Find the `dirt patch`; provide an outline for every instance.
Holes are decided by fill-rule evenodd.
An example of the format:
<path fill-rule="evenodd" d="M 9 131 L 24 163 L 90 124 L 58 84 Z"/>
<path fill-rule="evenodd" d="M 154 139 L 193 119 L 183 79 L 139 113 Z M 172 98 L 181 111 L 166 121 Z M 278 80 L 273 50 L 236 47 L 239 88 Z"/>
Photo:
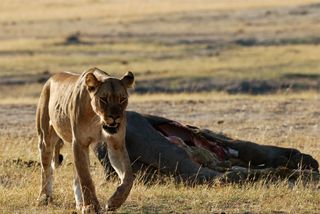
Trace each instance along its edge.
<path fill-rule="evenodd" d="M 309 45 L 319 45 L 320 43 L 320 37 L 305 37 L 301 38 L 297 37 L 298 38 L 286 38 L 272 39 L 268 39 L 248 38 L 241 38 L 234 41 L 235 44 L 243 46 L 249 46 L 247 47 L 254 46 L 272 46 L 291 45 L 302 45 L 300 44 Z"/>
<path fill-rule="evenodd" d="M 320 74 L 298 74 L 285 74 L 279 78 L 275 79 L 263 80 L 251 79 L 253 80 L 230 80 L 222 78 L 210 77 L 173 77 L 161 78 L 161 77 L 152 79 L 137 81 L 135 89 L 135 93 L 141 94 L 150 93 L 171 93 L 194 92 L 199 92 L 222 91 L 232 94 L 238 93 L 249 94 L 270 94 L 289 90 L 291 91 L 320 90 Z M 8 76 L 2 77 L 0 81 L 0 86 L 11 86 L 28 84 L 39 83 L 44 83 L 51 76 L 50 72 L 46 71 L 41 74 L 32 75 Z"/>
<path fill-rule="evenodd" d="M 177 78 L 173 77 L 167 78 L 163 78 L 141 81 L 138 82 L 135 90 L 136 93 L 156 93 L 161 92 L 165 93 L 196 92 L 223 91 L 232 94 L 238 93 L 251 94 L 267 94 L 290 90 L 291 91 L 320 90 L 320 75 L 312 74 L 286 74 L 277 79 L 261 80 L 230 80 L 213 78 L 197 77 L 181 77 Z"/>
<path fill-rule="evenodd" d="M 40 74 L 28 75 L 29 74 L 24 75 L 20 75 L 6 76 L 1 77 L 0 81 L 0 85 L 20 85 L 36 83 L 45 83 L 49 78 L 52 74 L 51 75 L 49 71 L 44 71 Z"/>
<path fill-rule="evenodd" d="M 224 90 L 225 91 L 232 94 L 236 93 L 259 94 L 266 94 L 279 92 L 284 91 L 294 91 L 315 90 L 320 91 L 320 75 L 316 75 L 294 74 L 295 75 L 287 74 L 289 75 L 284 75 L 280 78 L 275 80 L 243 80 L 230 85 L 225 87 Z"/>
<path fill-rule="evenodd" d="M 56 43 L 56 45 L 91 45 L 95 44 L 93 42 L 83 41 L 83 40 L 81 36 L 80 32 L 75 32 L 77 33 L 72 33 L 64 38 L 64 41 L 60 43 Z"/>

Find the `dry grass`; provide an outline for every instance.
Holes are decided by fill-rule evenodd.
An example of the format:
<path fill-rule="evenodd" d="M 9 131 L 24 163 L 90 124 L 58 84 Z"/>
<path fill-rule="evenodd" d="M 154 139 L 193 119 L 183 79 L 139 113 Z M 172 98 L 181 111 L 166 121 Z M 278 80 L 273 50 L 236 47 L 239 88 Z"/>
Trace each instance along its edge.
<path fill-rule="evenodd" d="M 294 213 L 319 213 L 318 203 L 320 196 L 316 186 L 310 185 L 305 186 L 300 183 L 291 188 L 286 182 L 282 182 L 266 185 L 263 181 L 255 184 L 235 185 L 230 185 L 210 187 L 204 185 L 193 187 L 188 187 L 181 185 L 177 185 L 169 180 L 164 183 L 148 186 L 136 182 L 129 197 L 124 205 L 119 209 L 118 213 L 204 213 L 213 212 L 240 213 L 248 212 L 256 213 L 260 212 L 267 213 L 275 212 Z M 72 174 L 73 166 L 63 166 L 63 167 L 57 171 L 55 176 L 54 202 L 47 207 L 37 206 L 35 201 L 38 192 L 39 174 L 39 169 L 35 168 L 27 168 L 16 166 L 1 166 L 2 173 L 0 191 L 0 203 L 2 213 L 68 213 L 75 211 L 71 185 Z M 116 187 L 117 182 L 113 181 L 104 181 L 103 173 L 98 169 L 94 169 L 93 174 L 99 199 L 103 206 Z"/>
<path fill-rule="evenodd" d="M 319 113 L 319 94 L 312 92 L 297 94 L 281 94 L 265 96 L 233 95 L 227 95 L 222 93 L 155 95 L 132 95 L 129 108 L 144 113 L 151 113 L 166 116 L 183 122 L 224 132 L 234 137 L 251 140 L 260 143 L 294 147 L 311 154 L 319 160 L 320 158 L 318 117 Z M 240 213 L 248 212 L 257 213 L 270 213 L 274 212 L 295 213 L 319 213 L 318 201 L 320 200 L 319 183 L 305 185 L 298 183 L 292 186 L 285 181 L 281 181 L 267 184 L 263 181 L 256 183 L 249 183 L 241 186 L 234 184 L 209 186 L 201 185 L 194 187 L 189 187 L 174 183 L 172 179 L 168 178 L 147 186 L 137 179 L 131 194 L 125 204 L 120 208 L 119 213 L 204 213 L 213 212 Z M 2 213 L 43 213 L 63 213 L 75 211 L 71 185 L 72 184 L 73 168 L 70 146 L 66 145 L 62 152 L 65 157 L 64 165 L 55 173 L 54 202 L 47 207 L 40 207 L 36 205 L 40 176 L 39 165 L 27 167 L 28 162 L 38 160 L 37 139 L 34 133 L 34 119 L 35 104 L 14 104 L 2 103 L 0 115 L 3 119 L 0 125 L 1 129 L 0 148 L 0 205 Z M 117 184 L 117 180 L 105 181 L 103 170 L 91 153 L 92 167 L 92 172 L 101 204 L 104 205 Z M 12 162 L 18 158 L 22 159 L 22 163 Z M 222 125 L 216 122 L 223 120 Z"/>
<path fill-rule="evenodd" d="M 114 75 L 120 75 L 129 70 L 133 70 L 140 80 L 157 78 L 189 76 L 194 77 L 206 77 L 234 79 L 274 79 L 279 78 L 286 74 L 319 74 L 320 50 L 313 45 L 295 45 L 260 47 L 245 47 L 233 46 L 225 49 L 218 55 L 210 56 L 210 52 L 203 56 L 201 52 L 206 49 L 205 45 L 177 45 L 170 47 L 166 45 L 156 44 L 145 44 L 137 42 L 114 44 L 98 44 L 90 46 L 82 45 L 62 47 L 56 47 L 55 42 L 43 42 L 39 41 L 29 49 L 30 45 L 27 40 L 25 49 L 22 45 L 15 48 L 15 45 L 6 47 L 6 42 L 0 47 L 0 51 L 17 54 L 9 54 L 1 57 L 0 68 L 2 69 L 0 75 L 10 75 L 33 74 L 40 73 L 47 70 L 55 72 L 65 71 L 67 67 L 72 71 L 79 73 L 93 65 L 97 66 L 105 70 Z M 20 48 L 24 50 L 16 50 Z M 32 53 L 28 55 L 28 51 Z"/>
<path fill-rule="evenodd" d="M 48 70 L 53 73 L 65 70 L 80 72 L 95 65 L 114 75 L 121 75 L 128 70 L 134 71 L 137 81 L 177 77 L 204 77 L 236 80 L 243 79 L 278 79 L 287 74 L 320 74 L 320 51 L 316 41 L 320 29 L 317 0 L 277 0 L 261 1 L 254 0 L 242 1 L 233 0 L 228 2 L 207 0 L 195 1 L 128 1 L 73 0 L 69 1 L 28 1 L 27 6 L 19 0 L 0 0 L 0 77 L 38 74 Z M 165 116 L 186 123 L 226 133 L 236 138 L 251 140 L 259 143 L 298 148 L 320 160 L 319 133 L 320 100 L 318 92 L 282 93 L 265 96 L 229 95 L 222 93 L 154 94 L 141 95 L 132 93 L 129 110 Z M 63 151 L 65 158 L 64 165 L 55 173 L 54 202 L 47 207 L 37 207 L 36 202 L 40 179 L 39 165 L 27 166 L 38 160 L 37 141 L 34 126 L 35 107 L 42 85 L 36 83 L 23 85 L 0 85 L 0 213 L 74 213 L 74 201 L 71 187 L 73 172 L 72 158 L 69 145 Z M 246 213 L 320 213 L 319 204 L 320 198 L 319 183 L 290 185 L 285 181 L 267 184 L 263 181 L 254 184 L 250 183 L 241 186 L 233 184 L 224 185 L 187 187 L 173 182 L 171 177 L 152 185 L 145 185 L 137 180 L 127 202 L 120 208 L 119 213 Z M 92 155 L 92 172 L 101 204 L 105 203 L 117 185 L 117 180 L 106 181 L 101 167 Z M 237 39 L 251 39 L 267 41 L 268 45 L 257 44 L 250 46 L 236 44 Z M 64 45 L 66 36 L 80 31 L 80 44 Z"/>
<path fill-rule="evenodd" d="M 211 10 L 239 10 L 248 9 L 271 8 L 292 5 L 299 5 L 307 3 L 316 3 L 316 0 L 310 0 L 306 1 L 302 0 L 290 0 L 278 1 L 274 0 L 263 2 L 252 0 L 239 3 L 240 2 L 234 0 L 227 3 L 217 1 L 203 0 L 195 2 L 189 1 L 182 2 L 178 0 L 170 1 L 147 1 L 141 0 L 133 2 L 129 1 L 115 2 L 113 1 L 107 2 L 92 0 L 84 0 L 78 1 L 74 0 L 66 2 L 62 0 L 52 2 L 51 0 L 30 2 L 28 6 L 31 10 L 26 10 L 19 0 L 2 0 L 1 5 L 4 9 L 7 9 L 0 14 L 0 21 L 6 21 L 8 20 L 17 21 L 21 20 L 26 21 L 37 21 L 69 19 L 77 18 L 80 16 L 85 19 L 92 18 L 107 18 L 114 17 L 115 20 L 122 19 L 126 21 L 133 21 L 129 18 L 136 18 L 158 14 L 176 13 L 181 12 Z"/>
<path fill-rule="evenodd" d="M 211 187 L 204 185 L 193 187 L 188 187 L 180 185 L 175 185 L 171 180 L 163 184 L 155 184 L 151 186 L 147 186 L 140 183 L 135 183 L 131 194 L 124 205 L 119 209 L 118 213 L 206 213 L 210 212 L 243 213 L 249 211 L 253 213 L 263 212 L 264 213 L 281 212 L 286 213 L 319 213 L 318 203 L 320 196 L 315 186 L 304 186 L 301 184 L 291 187 L 285 182 L 281 182 L 269 185 L 267 185 L 262 182 L 254 184 L 217 186 Z M 0 204 L 3 213 L 70 213 L 74 211 L 74 204 L 71 185 L 72 173 L 72 166 L 65 166 L 56 173 L 55 190 L 54 197 L 55 201 L 47 207 L 40 207 L 36 206 L 37 188 L 39 177 L 39 170 L 34 168 L 26 169 L 22 167 L 13 166 L 4 168 L 10 172 L 6 174 L 10 182 L 0 186 Z M 98 197 L 103 206 L 112 192 L 116 186 L 117 182 L 111 181 L 104 182 L 102 171 L 95 169 L 93 175 L 95 180 Z M 13 175 L 12 171 L 16 171 Z"/>
<path fill-rule="evenodd" d="M 80 72 L 92 66 L 98 66 L 113 74 L 120 74 L 132 69 L 141 79 L 178 76 L 201 76 L 220 77 L 233 79 L 244 78 L 278 78 L 287 73 L 319 73 L 319 48 L 312 43 L 306 41 L 318 36 L 319 26 L 317 16 L 317 6 L 312 6 L 316 1 L 311 0 L 305 1 L 300 0 L 288 1 L 231 1 L 226 4 L 220 1 L 184 1 L 182 5 L 181 1 L 134 1 L 110 2 L 85 0 L 79 1 L 38 1 L 29 3 L 28 10 L 18 1 L 1 1 L 2 10 L 0 17 L 0 25 L 3 29 L 0 33 L 0 76 L 41 73 L 45 70 L 56 72 L 68 69 L 73 71 Z M 269 47 L 259 46 L 247 47 L 232 45 L 235 40 L 250 38 L 265 41 L 273 41 L 293 39 L 298 44 L 273 45 Z M 81 39 L 84 43 L 76 45 L 62 45 L 66 36 L 80 31 Z M 294 15 L 298 12 L 307 13 L 303 15 Z"/>

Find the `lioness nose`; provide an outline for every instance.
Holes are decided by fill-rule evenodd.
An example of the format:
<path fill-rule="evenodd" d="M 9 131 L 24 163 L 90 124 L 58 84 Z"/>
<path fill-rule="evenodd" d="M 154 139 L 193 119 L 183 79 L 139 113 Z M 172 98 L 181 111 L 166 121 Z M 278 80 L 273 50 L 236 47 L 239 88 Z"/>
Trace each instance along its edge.
<path fill-rule="evenodd" d="M 120 116 L 116 115 L 109 115 L 107 119 L 107 122 L 110 123 L 120 123 Z"/>

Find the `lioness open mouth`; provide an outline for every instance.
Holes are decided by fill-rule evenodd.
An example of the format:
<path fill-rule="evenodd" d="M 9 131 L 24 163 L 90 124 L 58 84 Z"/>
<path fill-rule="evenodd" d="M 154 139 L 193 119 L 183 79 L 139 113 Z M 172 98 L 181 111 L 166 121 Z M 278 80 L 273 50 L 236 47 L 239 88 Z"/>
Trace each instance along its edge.
<path fill-rule="evenodd" d="M 102 125 L 103 131 L 104 129 L 107 133 L 111 134 L 114 134 L 118 132 L 119 128 L 120 123 L 119 125 L 119 123 L 114 123 L 112 124 L 108 124 Z"/>

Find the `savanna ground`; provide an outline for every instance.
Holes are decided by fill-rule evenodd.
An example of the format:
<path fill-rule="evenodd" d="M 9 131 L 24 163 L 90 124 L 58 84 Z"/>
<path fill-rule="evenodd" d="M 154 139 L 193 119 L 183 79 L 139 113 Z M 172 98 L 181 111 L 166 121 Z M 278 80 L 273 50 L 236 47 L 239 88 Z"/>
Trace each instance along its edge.
<path fill-rule="evenodd" d="M 38 207 L 36 203 L 40 180 L 37 144 L 34 121 L 36 103 L 44 80 L 49 74 L 65 70 L 80 72 L 94 65 L 118 77 L 130 69 L 136 74 L 136 92 L 132 92 L 129 109 L 168 117 L 182 122 L 223 132 L 235 138 L 245 139 L 259 143 L 298 148 L 320 160 L 320 97 L 319 93 L 320 77 L 320 4 L 315 1 L 304 0 L 264 1 L 187 1 L 101 1 L 97 0 L 65 1 L 33 1 L 26 3 L 16 0 L 2 0 L 0 4 L 0 195 L 0 213 L 70 213 L 75 211 L 72 187 L 73 164 L 69 145 L 63 149 L 65 160 L 63 166 L 55 172 L 54 203 L 46 207 Z M 242 185 L 236 184 L 188 187 L 175 183 L 169 177 L 166 181 L 146 186 L 137 179 L 131 194 L 119 212 L 132 213 L 205 213 L 212 212 L 241 213 L 319 213 L 320 190 L 319 183 L 290 185 L 285 180 L 267 185 L 264 181 Z M 92 156 L 92 172 L 100 202 L 104 204 L 117 185 L 117 180 L 106 182 L 103 170 Z M 267 93 L 267 95 L 229 94 L 231 92 Z"/>

